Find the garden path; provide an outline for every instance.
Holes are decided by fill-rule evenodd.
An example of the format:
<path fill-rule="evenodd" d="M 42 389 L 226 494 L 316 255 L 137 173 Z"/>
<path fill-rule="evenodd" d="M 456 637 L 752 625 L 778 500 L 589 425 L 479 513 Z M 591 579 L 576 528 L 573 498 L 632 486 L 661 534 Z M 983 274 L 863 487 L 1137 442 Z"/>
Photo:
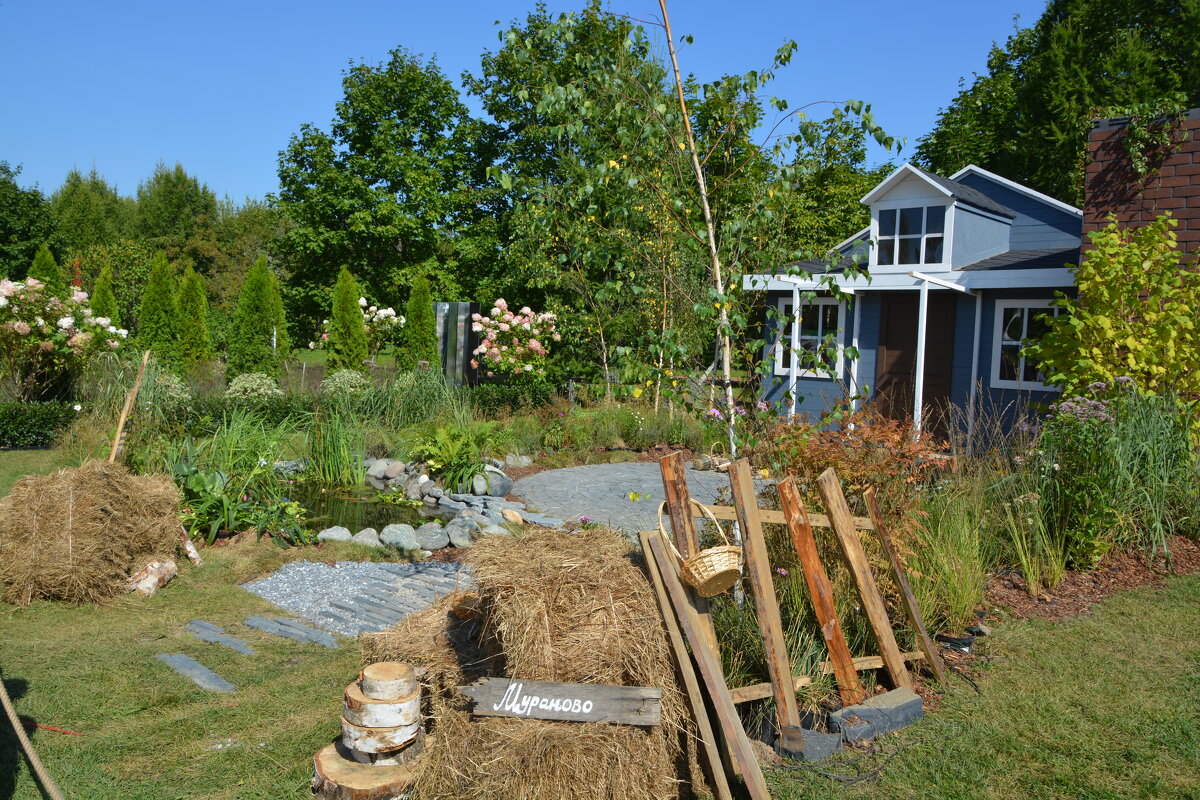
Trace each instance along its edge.
<path fill-rule="evenodd" d="M 617 463 L 587 465 L 546 471 L 518 479 L 511 493 L 522 498 L 531 509 L 569 521 L 585 516 L 594 522 L 629 531 L 652 530 L 657 528 L 657 510 L 663 498 L 661 473 L 658 462 L 623 462 Z M 698 471 L 687 465 L 685 471 L 691 496 L 704 504 L 712 504 L 717 498 L 718 491 L 730 487 L 726 472 Z M 631 492 L 640 498 L 631 500 Z"/>

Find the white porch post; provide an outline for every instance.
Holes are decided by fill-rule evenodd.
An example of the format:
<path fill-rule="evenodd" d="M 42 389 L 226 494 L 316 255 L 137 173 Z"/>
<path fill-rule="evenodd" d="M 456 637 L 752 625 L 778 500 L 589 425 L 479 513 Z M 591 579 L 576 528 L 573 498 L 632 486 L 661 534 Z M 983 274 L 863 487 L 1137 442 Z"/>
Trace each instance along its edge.
<path fill-rule="evenodd" d="M 969 401 L 967 425 L 967 454 L 972 455 L 976 413 L 976 399 L 978 383 L 979 342 L 980 338 L 982 305 L 982 292 L 978 291 L 974 294 L 976 298 L 971 373 L 971 382 L 969 392 Z"/>
<path fill-rule="evenodd" d="M 791 331 L 790 344 L 791 349 L 789 374 L 790 386 L 790 400 L 789 421 L 794 419 L 797 409 L 797 391 L 799 351 L 800 325 L 800 292 L 798 284 L 793 284 L 792 293 Z"/>
<path fill-rule="evenodd" d="M 851 411 L 857 411 L 859 404 L 858 395 L 860 391 L 859 382 L 859 346 L 860 324 L 862 314 L 858 304 L 862 297 L 862 293 L 855 293 L 849 306 L 854 318 L 851 341 L 851 345 L 857 354 L 851 362 L 850 377 L 852 399 L 851 400 Z"/>
<path fill-rule="evenodd" d="M 919 313 L 918 324 L 916 359 L 914 382 L 914 399 L 913 424 L 916 431 L 921 431 L 923 411 L 923 390 L 925 359 L 927 318 L 928 314 L 928 298 L 929 280 L 923 280 L 920 289 Z"/>

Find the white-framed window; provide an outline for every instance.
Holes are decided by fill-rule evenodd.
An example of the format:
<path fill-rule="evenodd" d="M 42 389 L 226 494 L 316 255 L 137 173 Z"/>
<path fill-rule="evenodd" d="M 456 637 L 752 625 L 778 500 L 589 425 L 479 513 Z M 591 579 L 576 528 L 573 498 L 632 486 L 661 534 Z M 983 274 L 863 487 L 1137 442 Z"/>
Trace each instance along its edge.
<path fill-rule="evenodd" d="M 1051 299 L 1025 299 L 1021 300 L 996 300 L 995 329 L 992 354 L 991 387 L 1027 390 L 1058 390 L 1055 386 L 1046 384 L 1044 374 L 1037 364 L 1026 358 L 1022 351 L 1024 345 L 1030 340 L 1040 339 L 1047 329 L 1046 318 L 1056 316 L 1058 311 Z"/>
<path fill-rule="evenodd" d="M 876 263 L 881 266 L 903 265 L 942 264 L 946 256 L 946 205 L 925 206 L 881 209 L 877 211 Z"/>
<path fill-rule="evenodd" d="M 797 377 L 836 379 L 842 374 L 844 359 L 844 322 L 846 318 L 846 304 L 836 298 L 827 297 L 801 301 L 799 319 L 794 315 L 792 297 L 784 297 L 779 300 L 778 307 L 781 331 L 774 348 L 774 371 L 776 375 L 787 376 L 791 374 L 793 337 L 793 327 L 799 323 L 797 344 L 801 352 Z M 836 347 L 830 347 L 830 336 Z"/>

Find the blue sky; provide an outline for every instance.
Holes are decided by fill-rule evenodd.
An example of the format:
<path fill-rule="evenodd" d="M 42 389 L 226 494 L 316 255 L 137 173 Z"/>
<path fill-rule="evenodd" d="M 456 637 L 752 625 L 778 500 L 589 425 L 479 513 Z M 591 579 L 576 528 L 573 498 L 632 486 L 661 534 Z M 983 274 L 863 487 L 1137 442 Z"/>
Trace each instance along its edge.
<path fill-rule="evenodd" d="M 456 83 L 463 70 L 477 71 L 480 52 L 498 47 L 497 25 L 527 14 L 534 0 L 346 2 L 215 0 L 207 2 L 54 2 L 50 0 L 0 0 L 0 160 L 24 166 L 20 182 L 52 193 L 70 168 L 97 169 L 124 194 L 133 194 L 158 161 L 179 162 L 220 196 L 261 197 L 277 188 L 276 156 L 303 122 L 327 126 L 340 95 L 341 72 L 350 61 L 381 62 L 396 45 L 433 56 Z M 675 0 L 667 4 L 676 36 L 692 33 L 695 43 L 681 50 L 681 67 L 704 80 L 765 66 L 776 49 L 789 37 L 799 42 L 799 52 L 772 90 L 793 106 L 817 100 L 856 98 L 872 103 L 878 120 L 892 135 L 909 139 L 903 158 L 956 92 L 959 77 L 984 69 L 988 47 L 1011 33 L 1015 14 L 1027 27 L 1040 16 L 1046 0 L 890 2 L 806 2 L 802 0 Z M 613 11 L 642 17 L 658 13 L 657 0 L 611 0 Z M 548 2 L 552 12 L 579 8 L 583 2 Z"/>

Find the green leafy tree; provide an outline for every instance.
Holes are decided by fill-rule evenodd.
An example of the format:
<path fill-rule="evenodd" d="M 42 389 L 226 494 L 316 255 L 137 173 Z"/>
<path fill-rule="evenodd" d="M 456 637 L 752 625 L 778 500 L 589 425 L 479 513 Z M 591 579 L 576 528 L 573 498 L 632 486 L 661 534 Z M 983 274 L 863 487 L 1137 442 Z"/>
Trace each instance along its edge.
<path fill-rule="evenodd" d="M 368 359 L 368 349 L 367 334 L 359 301 L 360 296 L 358 283 L 348 269 L 343 267 L 339 274 L 333 293 L 333 304 L 329 328 L 327 368 L 331 370 L 350 369 L 365 372 L 367 368 L 364 362 Z"/>
<path fill-rule="evenodd" d="M 116 302 L 117 316 L 121 321 L 120 325 L 131 330 L 137 330 L 141 299 L 148 281 L 155 252 L 141 243 L 129 240 L 121 240 L 114 244 L 95 246 L 68 252 L 69 263 L 78 263 L 82 283 L 86 286 L 96 286 L 103 271 L 107 269 L 111 277 L 111 289 Z"/>
<path fill-rule="evenodd" d="M 217 206 L 215 194 L 195 177 L 189 175 L 178 162 L 172 169 L 159 162 L 150 178 L 138 187 L 135 226 L 138 236 L 152 246 L 162 250 L 174 261 L 188 260 L 204 273 L 208 273 L 217 257 L 218 247 L 214 228 Z"/>
<path fill-rule="evenodd" d="M 437 368 L 440 364 L 433 301 L 429 283 L 424 277 L 418 276 L 412 283 L 405 311 L 405 323 L 400 332 L 396 350 L 396 366 L 399 371 L 408 371 L 415 369 L 422 360 Z"/>
<path fill-rule="evenodd" d="M 1115 221 L 1088 236 L 1092 242 L 1074 276 L 1079 296 L 1072 298 L 1062 295 L 1056 300 L 1057 316 L 1043 316 L 1047 332 L 1023 351 L 1026 357 L 1040 364 L 1048 383 L 1060 384 L 1065 395 L 1082 393 L 1093 381 L 1111 383 L 1123 376 L 1130 377 L 1145 394 L 1161 394 L 1171 391 L 1190 401 L 1200 400 L 1200 326 L 1194 313 L 1200 302 L 1200 258 L 1186 259 L 1179 247 L 1174 229 L 1178 222 L 1165 213 L 1147 226 L 1123 229 Z"/>
<path fill-rule="evenodd" d="M 120 197 L 115 189 L 94 169 L 86 176 L 73 168 L 67 175 L 62 185 L 50 198 L 49 209 L 55 223 L 58 244 L 63 251 L 80 250 L 95 246 L 111 245 L 129 235 L 135 204 L 132 199 Z"/>
<path fill-rule="evenodd" d="M 305 124 L 280 155 L 277 206 L 294 224 L 283 239 L 284 250 L 292 257 L 289 304 L 305 322 L 316 322 L 340 267 L 348 266 L 380 301 L 395 305 L 393 287 L 409 283 L 415 273 L 426 271 L 444 258 L 444 239 L 474 202 L 467 185 L 470 174 L 484 179 L 468 144 L 474 128 L 454 86 L 434 64 L 397 48 L 385 64 L 355 64 L 343 76 L 343 94 L 328 132 Z"/>
<path fill-rule="evenodd" d="M 91 308 L 95 316 L 108 318 L 111 324 L 119 328 L 121 327 L 121 314 L 113 291 L 111 267 L 103 266 L 96 280 L 89 299 Z"/>
<path fill-rule="evenodd" d="M 7 161 L 0 161 L 0 276 L 16 279 L 24 277 L 39 247 L 53 238 L 54 224 L 44 197 L 36 187 L 24 189 L 16 182 L 22 167 L 11 167 Z"/>
<path fill-rule="evenodd" d="M 207 365 L 213 359 L 213 353 L 208 324 L 208 305 L 205 286 L 203 278 L 189 265 L 185 269 L 180 286 L 179 301 L 179 311 L 180 317 L 178 347 L 178 358 L 183 367 L 189 371 L 195 371 Z"/>
<path fill-rule="evenodd" d="M 38 250 L 28 271 L 27 276 L 38 280 L 45 284 L 48 293 L 54 297 L 63 298 L 67 291 L 67 283 L 62 270 L 56 261 L 47 244 L 42 244 Z"/>
<path fill-rule="evenodd" d="M 177 346 L 179 337 L 179 310 L 177 300 L 178 284 L 174 270 L 163 252 L 159 251 L 152 259 L 148 280 L 141 299 L 138 314 L 137 340 L 141 346 L 152 350 L 164 361 L 174 363 L 178 356 Z"/>
<path fill-rule="evenodd" d="M 1166 101 L 1167 105 L 1185 108 L 1200 105 L 1200 0 L 1052 0 L 1034 27 L 1015 31 L 1003 47 L 993 46 L 986 75 L 976 75 L 939 116 L 938 126 L 917 145 L 917 160 L 937 173 L 950 174 L 970 162 L 1075 204 L 1081 202 L 1087 130 L 1094 118 L 1124 113 L 1125 109 Z"/>
<path fill-rule="evenodd" d="M 265 257 L 259 257 L 250 270 L 240 292 L 233 322 L 233 333 L 228 344 L 227 378 L 232 379 L 240 375 L 252 373 L 278 374 L 283 359 L 290 350 L 284 322 L 278 281 L 270 270 Z"/>

